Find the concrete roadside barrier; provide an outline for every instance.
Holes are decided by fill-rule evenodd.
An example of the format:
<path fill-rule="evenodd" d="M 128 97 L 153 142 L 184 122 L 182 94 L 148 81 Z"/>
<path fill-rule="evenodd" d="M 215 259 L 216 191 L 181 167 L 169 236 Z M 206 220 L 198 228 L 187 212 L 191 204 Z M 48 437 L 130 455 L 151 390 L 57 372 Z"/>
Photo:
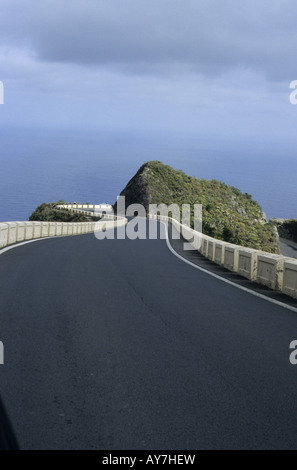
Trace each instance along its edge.
<path fill-rule="evenodd" d="M 247 248 L 239 248 L 238 257 L 238 268 L 237 272 L 242 276 L 254 282 L 257 278 L 257 260 L 258 252 L 255 250 Z"/>
<path fill-rule="evenodd" d="M 52 237 L 56 236 L 57 223 L 53 222 L 49 222 L 49 236 Z"/>
<path fill-rule="evenodd" d="M 8 225 L 4 223 L 0 223 L 0 249 L 6 247 L 8 243 Z"/>
<path fill-rule="evenodd" d="M 27 222 L 26 220 L 25 225 L 25 240 L 32 240 L 33 238 L 34 229 L 33 226 L 34 223 L 32 222 Z"/>
<path fill-rule="evenodd" d="M 21 242 L 25 240 L 25 233 L 26 229 L 25 226 L 25 222 L 17 222 L 17 242 Z"/>
<path fill-rule="evenodd" d="M 62 236 L 62 222 L 57 222 L 56 225 L 56 236 Z"/>
<path fill-rule="evenodd" d="M 203 236 L 202 242 L 201 253 L 203 256 L 208 257 L 208 249 L 209 241 L 209 237 Z"/>
<path fill-rule="evenodd" d="M 297 260 L 292 259 L 284 261 L 284 265 L 283 280 L 282 291 L 286 294 L 297 299 Z"/>
<path fill-rule="evenodd" d="M 41 225 L 41 237 L 44 238 L 49 236 L 49 222 L 42 222 Z"/>
<path fill-rule="evenodd" d="M 29 241 L 42 238 L 68 236 L 77 235 L 94 232 L 96 227 L 96 222 L 92 221 L 88 222 L 65 222 L 19 221 L 0 222 L 0 249 L 25 241 Z M 109 214 L 107 217 L 108 221 L 108 228 L 113 228 L 120 225 L 127 224 L 128 220 L 123 217 L 114 216 Z"/>
<path fill-rule="evenodd" d="M 194 240 L 193 244 L 194 248 L 198 251 L 200 251 L 201 247 L 202 240 L 201 233 L 200 235 L 197 231 L 197 233 L 194 232 Z"/>
<path fill-rule="evenodd" d="M 41 238 L 41 222 L 37 221 L 36 220 L 33 224 L 33 237 L 34 239 Z"/>
<path fill-rule="evenodd" d="M 238 272 L 238 266 L 239 248 L 237 245 L 227 244 L 225 246 L 225 253 L 223 266 L 227 269 L 234 272 Z"/>
<path fill-rule="evenodd" d="M 68 224 L 67 222 L 63 222 L 62 225 L 62 235 L 64 236 L 68 235 Z"/>
<path fill-rule="evenodd" d="M 73 235 L 77 235 L 78 231 L 78 223 L 73 223 Z"/>
<path fill-rule="evenodd" d="M 8 230 L 8 244 L 15 244 L 17 241 L 17 222 L 7 222 Z"/>
<path fill-rule="evenodd" d="M 222 265 L 224 264 L 225 248 L 226 243 L 222 241 L 216 240 L 215 244 L 214 257 L 214 262 L 217 264 Z"/>
<path fill-rule="evenodd" d="M 73 223 L 67 223 L 67 235 L 73 235 Z"/>
<path fill-rule="evenodd" d="M 214 261 L 215 249 L 215 245 L 216 243 L 214 239 L 209 239 L 208 242 L 208 247 L 207 258 L 212 261 Z"/>
<path fill-rule="evenodd" d="M 282 290 L 283 283 L 284 263 L 286 259 L 280 255 L 262 253 L 257 255 L 257 282 L 270 288 L 276 290 Z"/>

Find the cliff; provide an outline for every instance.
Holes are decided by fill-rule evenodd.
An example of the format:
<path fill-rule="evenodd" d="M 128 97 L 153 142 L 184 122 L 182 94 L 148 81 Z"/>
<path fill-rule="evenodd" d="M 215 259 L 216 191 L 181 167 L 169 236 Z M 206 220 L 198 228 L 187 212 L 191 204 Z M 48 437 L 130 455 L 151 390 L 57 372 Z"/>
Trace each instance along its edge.
<path fill-rule="evenodd" d="M 238 189 L 215 180 L 207 180 L 190 177 L 180 170 L 176 171 L 169 166 L 157 161 L 153 161 L 143 164 L 121 193 L 126 199 L 126 207 L 134 203 L 141 203 L 148 213 L 149 204 L 159 204 L 163 203 L 167 205 L 174 203 L 179 205 L 190 204 L 192 208 L 191 219 L 193 224 L 193 204 L 203 204 L 203 233 L 228 242 L 273 253 L 279 253 L 279 240 L 277 231 L 273 223 L 267 223 L 266 216 L 261 207 L 249 194 L 243 193 Z"/>

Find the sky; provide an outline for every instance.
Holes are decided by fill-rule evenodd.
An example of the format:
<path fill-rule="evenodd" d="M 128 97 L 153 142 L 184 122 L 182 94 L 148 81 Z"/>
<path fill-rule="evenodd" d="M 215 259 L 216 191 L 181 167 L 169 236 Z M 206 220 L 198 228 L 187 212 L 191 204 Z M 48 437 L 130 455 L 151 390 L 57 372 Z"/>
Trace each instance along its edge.
<path fill-rule="evenodd" d="M 289 101 L 289 83 L 297 77 L 295 54 L 297 35 L 294 0 L 240 0 L 67 0 L 0 0 L 0 76 L 5 88 L 5 106 L 1 107 L 0 126 L 13 126 L 78 129 L 168 132 L 248 140 L 294 141 L 297 110 Z"/>
<path fill-rule="evenodd" d="M 204 147 L 218 153 L 231 150 L 246 160 L 248 149 L 268 155 L 280 155 L 295 161 L 297 114 L 297 106 L 290 104 L 290 82 L 297 79 L 296 59 L 297 34 L 295 0 L 45 0 L 0 0 L 0 79 L 4 85 L 4 105 L 0 105 L 0 142 L 9 136 L 11 144 L 17 138 L 20 129 L 27 134 L 27 139 L 42 139 L 43 134 L 80 133 L 90 136 L 103 135 L 119 139 L 124 146 L 129 136 L 137 136 L 139 144 L 138 153 L 141 154 L 141 135 L 146 146 L 149 142 L 177 143 L 181 156 L 184 142 L 202 143 Z M 84 152 L 93 152 L 90 145 Z M 183 167 L 181 157 L 179 167 Z"/>

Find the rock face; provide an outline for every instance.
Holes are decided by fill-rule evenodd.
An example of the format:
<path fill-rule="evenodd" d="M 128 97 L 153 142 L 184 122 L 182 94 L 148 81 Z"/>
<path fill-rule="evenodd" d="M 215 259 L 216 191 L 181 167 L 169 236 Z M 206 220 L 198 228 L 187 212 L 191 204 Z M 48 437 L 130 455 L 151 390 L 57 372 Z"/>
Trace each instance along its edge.
<path fill-rule="evenodd" d="M 291 240 L 295 242 L 297 242 L 297 219 L 279 219 L 275 218 L 270 220 L 271 223 L 275 224 L 276 227 L 280 237 L 285 238 L 283 239 Z"/>
<path fill-rule="evenodd" d="M 202 180 L 188 176 L 181 170 L 176 171 L 169 166 L 157 161 L 153 161 L 143 164 L 138 171 L 123 190 L 120 195 L 125 197 L 126 208 L 130 205 L 135 203 L 142 204 L 148 213 L 150 204 L 176 204 L 180 207 L 184 204 L 191 204 L 191 220 L 193 224 L 193 210 L 194 204 L 202 204 L 203 210 L 203 232 L 213 237 L 241 245 L 274 253 L 279 253 L 279 241 L 277 233 L 273 224 L 267 222 L 266 216 L 261 207 L 248 193 L 244 194 L 238 189 L 215 180 Z M 117 210 L 117 204 L 114 209 Z"/>
<path fill-rule="evenodd" d="M 133 177 L 128 183 L 124 189 L 120 194 L 121 196 L 125 196 L 125 204 L 126 208 L 130 205 L 135 203 L 142 204 L 148 213 L 149 206 L 152 198 L 151 194 L 151 190 L 148 179 L 148 174 L 150 170 L 149 164 L 144 164 Z M 115 209 L 117 209 L 117 204 L 114 205 Z"/>

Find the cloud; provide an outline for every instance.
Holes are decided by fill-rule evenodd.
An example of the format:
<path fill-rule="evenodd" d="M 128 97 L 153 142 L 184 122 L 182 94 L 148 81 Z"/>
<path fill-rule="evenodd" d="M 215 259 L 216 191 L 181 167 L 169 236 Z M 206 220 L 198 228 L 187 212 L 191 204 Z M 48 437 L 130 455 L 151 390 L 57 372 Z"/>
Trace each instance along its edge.
<path fill-rule="evenodd" d="M 292 1 L 216 0 L 58 0 L 22 0 L 21 10 L 18 0 L 0 0 L 1 27 L 0 32 L 0 78 L 5 83 L 5 106 L 0 107 L 0 125 L 38 127 L 117 131 L 134 130 L 147 132 L 153 136 L 163 132 L 167 135 L 184 135 L 213 140 L 220 137 L 235 140 L 270 142 L 272 138 L 285 142 L 295 139 L 296 108 L 289 103 L 289 83 L 297 77 L 293 58 L 296 35 Z"/>
<path fill-rule="evenodd" d="M 18 0 L 2 0 L 0 12 L 2 23 L 0 38 L 2 44 L 27 47 L 35 54 L 38 60 L 46 62 L 71 63 L 86 66 L 97 66 L 119 69 L 123 72 L 132 74 L 175 75 L 188 72 L 211 77 L 217 76 L 239 68 L 244 68 L 262 74 L 269 80 L 290 80 L 295 78 L 294 50 L 297 37 L 296 27 L 294 18 L 295 2 L 291 0 L 261 0 L 235 0 L 50 0 L 23 0 L 21 10 Z"/>

